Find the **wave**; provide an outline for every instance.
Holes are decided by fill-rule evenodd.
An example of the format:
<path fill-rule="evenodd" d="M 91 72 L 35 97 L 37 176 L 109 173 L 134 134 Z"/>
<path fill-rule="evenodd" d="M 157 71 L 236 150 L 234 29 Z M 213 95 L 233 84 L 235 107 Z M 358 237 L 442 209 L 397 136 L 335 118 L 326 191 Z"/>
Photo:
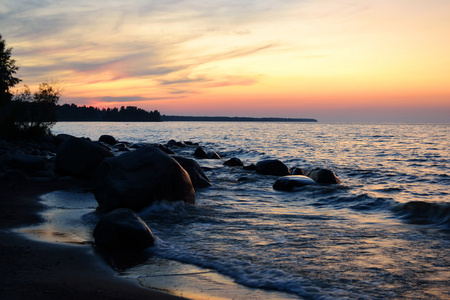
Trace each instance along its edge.
<path fill-rule="evenodd" d="M 446 229 L 450 229 L 450 203 L 433 203 L 421 201 L 412 201 L 405 203 L 397 204 L 393 209 L 397 216 L 411 224 L 428 225 L 437 225 Z"/>
<path fill-rule="evenodd" d="M 149 255 L 156 255 L 164 258 L 178 261 L 183 263 L 192 264 L 203 268 L 215 270 L 221 274 L 231 278 L 237 283 L 252 288 L 258 288 L 267 290 L 278 291 L 294 294 L 304 299 L 329 299 L 344 298 L 343 295 L 348 295 L 350 291 L 345 291 L 335 287 L 319 287 L 315 283 L 300 276 L 293 275 L 275 267 L 270 267 L 257 264 L 237 258 L 223 257 L 216 257 L 212 255 L 202 254 L 196 252 L 191 249 L 186 249 L 179 245 L 175 245 L 158 238 L 154 247 L 146 249 Z"/>
<path fill-rule="evenodd" d="M 394 201 L 391 198 L 375 197 L 365 193 L 357 195 L 342 195 L 342 193 L 337 195 L 332 195 L 325 197 L 324 196 L 317 199 L 311 204 L 314 206 L 332 206 L 338 209 L 343 209 L 348 208 L 357 211 L 367 211 L 371 210 L 378 211 L 383 211 L 390 207 Z M 341 189 L 342 192 L 345 192 L 344 189 Z"/>

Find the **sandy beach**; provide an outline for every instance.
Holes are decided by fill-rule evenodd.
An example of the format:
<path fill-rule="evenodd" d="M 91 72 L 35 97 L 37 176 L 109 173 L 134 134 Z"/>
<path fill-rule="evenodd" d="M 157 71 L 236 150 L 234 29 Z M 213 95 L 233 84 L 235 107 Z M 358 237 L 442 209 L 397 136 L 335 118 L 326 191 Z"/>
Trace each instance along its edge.
<path fill-rule="evenodd" d="M 96 254 L 91 246 L 75 246 L 52 243 L 40 242 L 28 239 L 13 230 L 17 228 L 34 224 L 41 221 L 39 214 L 45 208 L 39 201 L 39 195 L 55 190 L 72 188 L 78 182 L 71 180 L 47 182 L 0 182 L 0 266 L 0 295 L 2 299 L 186 299 L 162 292 L 143 288 L 134 281 L 118 277 L 112 268 Z"/>

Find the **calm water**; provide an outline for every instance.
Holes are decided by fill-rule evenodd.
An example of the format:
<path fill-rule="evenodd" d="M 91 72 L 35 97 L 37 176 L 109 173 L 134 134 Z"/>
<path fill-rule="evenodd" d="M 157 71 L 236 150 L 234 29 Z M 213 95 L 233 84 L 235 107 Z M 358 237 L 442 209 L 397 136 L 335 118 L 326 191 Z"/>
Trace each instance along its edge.
<path fill-rule="evenodd" d="M 123 141 L 153 143 L 165 143 L 170 140 L 199 142 L 205 149 L 219 153 L 223 160 L 198 160 L 213 184 L 210 188 L 196 190 L 197 205 L 158 204 L 139 213 L 158 238 L 158 245 L 148 250 L 153 256 L 191 264 L 217 271 L 243 286 L 261 289 L 282 291 L 276 298 L 291 298 L 322 299 L 333 298 L 370 299 L 400 298 L 415 299 L 450 299 L 450 170 L 450 124 L 427 125 L 271 123 L 197 123 L 169 122 L 165 123 L 58 123 L 52 131 L 97 139 L 103 134 L 110 134 Z M 314 168 L 321 167 L 333 170 L 344 184 L 336 186 L 309 186 L 294 192 L 274 191 L 272 186 L 277 177 L 258 175 L 251 171 L 223 166 L 223 161 L 234 156 L 238 157 L 247 165 L 265 159 L 280 159 L 290 167 Z M 192 155 L 195 148 L 171 148 L 177 153 Z M 132 271 L 143 279 L 148 275 L 143 266 Z"/>

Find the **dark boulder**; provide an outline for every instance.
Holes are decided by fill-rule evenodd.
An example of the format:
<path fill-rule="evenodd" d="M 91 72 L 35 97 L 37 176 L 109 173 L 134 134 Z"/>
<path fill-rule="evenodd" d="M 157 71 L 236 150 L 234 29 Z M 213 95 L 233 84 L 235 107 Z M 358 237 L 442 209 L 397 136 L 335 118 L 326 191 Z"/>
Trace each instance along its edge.
<path fill-rule="evenodd" d="M 199 147 L 201 146 L 197 147 L 194 153 L 194 156 L 198 157 L 196 158 L 204 159 L 208 157 L 208 155 L 206 151 L 201 147 Z"/>
<path fill-rule="evenodd" d="M 276 190 L 287 191 L 291 191 L 304 186 L 311 185 L 317 185 L 317 182 L 316 182 L 312 179 L 306 176 L 302 175 L 291 175 L 287 176 L 284 176 L 277 179 L 272 187 Z"/>
<path fill-rule="evenodd" d="M 221 159 L 220 155 L 213 151 L 214 152 L 210 152 L 207 154 L 207 158 L 210 159 Z"/>
<path fill-rule="evenodd" d="M 5 170 L 9 170 L 10 168 L 10 164 L 13 158 L 13 155 L 9 152 L 5 151 L 1 151 L 0 154 L 0 171 Z"/>
<path fill-rule="evenodd" d="M 177 161 L 156 147 L 143 147 L 131 152 L 127 152 L 119 156 L 105 159 L 97 168 L 92 177 L 93 192 L 99 205 L 99 209 L 105 211 L 110 211 L 117 208 L 129 208 L 135 210 L 139 210 L 154 203 L 152 202 L 165 200 L 170 201 L 183 201 L 187 203 L 195 203 L 195 192 L 189 175 L 180 165 Z"/>
<path fill-rule="evenodd" d="M 58 134 L 54 139 L 56 144 L 58 144 L 58 145 L 65 141 L 69 139 L 73 139 L 74 138 L 76 139 L 77 137 L 71 135 L 65 134 Z"/>
<path fill-rule="evenodd" d="M 267 175 L 283 176 L 291 174 L 290 173 L 289 168 L 282 162 L 279 160 L 263 160 L 265 161 L 261 161 L 256 164 L 256 172 L 260 174 Z"/>
<path fill-rule="evenodd" d="M 13 169 L 19 169 L 23 171 L 28 174 L 39 171 L 46 170 L 46 159 L 42 157 L 34 155 L 24 154 L 25 153 L 16 152 L 18 153 L 14 154 L 10 162 L 10 167 Z"/>
<path fill-rule="evenodd" d="M 172 156 L 188 173 L 190 177 L 192 183 L 195 188 L 202 188 L 211 186 L 210 180 L 209 179 L 203 171 L 199 164 L 194 160 L 192 159 L 180 156 Z"/>
<path fill-rule="evenodd" d="M 293 168 L 290 171 L 292 175 L 305 175 L 306 177 L 307 173 L 304 169 L 297 167 Z"/>
<path fill-rule="evenodd" d="M 129 209 L 121 208 L 113 211 L 103 216 L 95 227 L 93 234 L 95 241 L 95 245 L 103 249 L 110 250 L 121 250 L 125 249 L 130 250 L 141 250 L 154 245 L 154 237 L 151 231 L 146 224 L 136 213 Z"/>
<path fill-rule="evenodd" d="M 89 179 L 95 169 L 105 158 L 114 156 L 113 154 L 100 144 L 83 138 L 69 138 L 61 143 L 57 149 L 56 154 L 56 171 L 61 174 L 80 178 Z"/>
<path fill-rule="evenodd" d="M 32 174 L 32 177 L 37 178 L 43 178 L 47 179 L 52 180 L 56 179 L 56 174 L 51 170 L 44 170 L 42 171 L 38 171 Z"/>
<path fill-rule="evenodd" d="M 100 135 L 99 141 L 107 144 L 113 146 L 117 143 L 117 141 L 113 136 L 109 135 L 102 135 L 101 137 Z"/>
<path fill-rule="evenodd" d="M 29 179 L 29 177 L 23 171 L 19 170 L 9 170 L 4 173 L 5 174 L 0 174 L 0 179 L 1 181 L 10 183 L 15 184 L 21 184 L 28 181 Z"/>
<path fill-rule="evenodd" d="M 341 183 L 340 179 L 336 176 L 334 172 L 330 170 L 318 168 L 319 169 L 314 169 L 309 172 L 308 176 L 318 183 L 325 184 L 339 184 Z"/>
<path fill-rule="evenodd" d="M 145 144 L 141 143 L 134 143 L 129 147 L 135 149 L 141 148 L 146 146 Z"/>
<path fill-rule="evenodd" d="M 128 148 L 128 144 L 127 143 L 119 142 L 121 143 L 116 143 L 114 146 L 114 148 L 118 149 L 123 148 Z"/>
<path fill-rule="evenodd" d="M 127 143 L 118 143 L 114 145 L 114 147 L 116 150 L 116 151 L 120 152 L 124 152 L 131 151 L 130 148 L 129 148 Z"/>
<path fill-rule="evenodd" d="M 176 141 L 172 139 L 172 141 L 171 139 L 168 143 L 167 141 L 167 147 L 172 147 L 176 145 L 178 143 Z"/>
<path fill-rule="evenodd" d="M 256 166 L 255 164 L 251 164 L 247 166 L 244 166 L 243 169 L 245 170 L 252 171 L 256 171 Z"/>
<path fill-rule="evenodd" d="M 199 146 L 199 143 L 190 141 L 184 141 L 184 144 L 188 146 Z"/>
<path fill-rule="evenodd" d="M 234 167 L 235 166 L 244 166 L 243 162 L 238 158 L 236 157 L 234 157 L 224 162 L 223 165 L 228 166 Z"/>
<path fill-rule="evenodd" d="M 167 147 L 186 147 L 186 144 L 185 143 L 180 141 L 178 142 L 172 139 L 168 142 L 167 143 Z"/>
<path fill-rule="evenodd" d="M 174 154 L 176 153 L 174 152 L 165 146 L 161 144 L 158 144 L 157 147 L 167 154 L 173 155 Z"/>

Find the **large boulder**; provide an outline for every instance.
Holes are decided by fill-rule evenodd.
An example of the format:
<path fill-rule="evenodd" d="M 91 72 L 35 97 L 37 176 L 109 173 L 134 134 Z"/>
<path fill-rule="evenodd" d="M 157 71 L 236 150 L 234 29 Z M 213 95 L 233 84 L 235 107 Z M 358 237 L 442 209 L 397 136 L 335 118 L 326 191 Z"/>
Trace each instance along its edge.
<path fill-rule="evenodd" d="M 309 172 L 308 176 L 318 183 L 325 184 L 340 184 L 341 182 L 339 178 L 337 177 L 333 171 L 327 169 L 317 168 L 319 169 L 314 169 Z"/>
<path fill-rule="evenodd" d="M 287 191 L 291 191 L 296 189 L 299 188 L 310 185 L 315 185 L 319 184 L 312 179 L 306 176 L 302 175 L 290 175 L 288 176 L 284 176 L 277 179 L 272 187 L 276 190 Z"/>
<path fill-rule="evenodd" d="M 103 249 L 110 250 L 121 250 L 125 249 L 134 250 L 141 250 L 154 245 L 154 237 L 151 231 L 146 224 L 136 213 L 129 209 L 121 208 L 122 209 L 117 209 L 103 216 L 95 227 L 93 234 L 95 241 L 95 245 Z"/>
<path fill-rule="evenodd" d="M 57 149 L 55 165 L 57 172 L 66 175 L 87 179 L 89 179 L 96 168 L 106 157 L 113 157 L 114 155 L 104 147 L 102 145 L 83 138 L 68 138 L 62 142 Z"/>
<path fill-rule="evenodd" d="M 189 175 L 180 165 L 177 161 L 156 147 L 144 147 L 134 151 L 125 153 L 119 156 L 105 159 L 97 168 L 92 177 L 93 192 L 99 205 L 99 210 L 108 211 L 118 208 L 129 208 L 137 211 L 157 201 L 165 200 L 170 201 L 183 201 L 187 203 L 195 203 L 195 192 Z"/>
<path fill-rule="evenodd" d="M 260 174 L 267 175 L 285 176 L 290 174 L 289 168 L 282 162 L 279 160 L 263 160 L 265 161 L 261 161 L 256 164 L 256 172 Z"/>
<path fill-rule="evenodd" d="M 203 171 L 199 164 L 193 159 L 188 158 L 181 156 L 172 156 L 188 173 L 189 175 L 194 188 L 202 188 L 211 186 L 210 180 L 209 179 Z"/>

